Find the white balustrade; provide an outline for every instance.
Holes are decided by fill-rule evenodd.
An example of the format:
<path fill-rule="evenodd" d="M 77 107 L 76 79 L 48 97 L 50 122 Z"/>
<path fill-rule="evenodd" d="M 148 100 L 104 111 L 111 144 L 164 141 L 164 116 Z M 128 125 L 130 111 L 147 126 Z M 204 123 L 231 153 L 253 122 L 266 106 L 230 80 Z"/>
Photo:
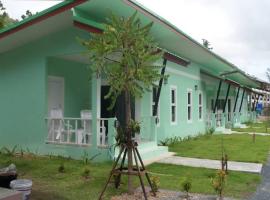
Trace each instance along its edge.
<path fill-rule="evenodd" d="M 108 130 L 109 122 L 108 124 L 109 119 L 107 118 L 98 118 L 97 121 L 97 144 L 98 146 L 107 147 L 108 145 Z"/>
<path fill-rule="evenodd" d="M 47 118 L 48 128 L 48 133 L 47 142 L 49 143 L 64 144 L 85 145 L 90 145 L 91 143 L 92 129 L 92 120 L 90 119 L 74 118 Z"/>

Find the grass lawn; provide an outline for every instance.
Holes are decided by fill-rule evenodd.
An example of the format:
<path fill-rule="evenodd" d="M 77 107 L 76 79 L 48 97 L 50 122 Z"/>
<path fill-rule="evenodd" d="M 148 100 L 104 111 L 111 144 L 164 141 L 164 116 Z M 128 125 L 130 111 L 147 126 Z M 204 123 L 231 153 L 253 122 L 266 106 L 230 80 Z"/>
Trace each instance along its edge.
<path fill-rule="evenodd" d="M 245 124 L 249 127 L 245 128 L 232 128 L 233 131 L 244 132 L 249 132 L 266 133 L 270 133 L 270 126 L 269 121 L 264 121 L 260 123 L 249 123 Z"/>
<path fill-rule="evenodd" d="M 221 160 L 221 155 L 222 139 L 225 151 L 228 156 L 229 160 L 238 161 L 248 162 L 265 163 L 267 159 L 270 148 L 270 137 L 266 136 L 260 136 L 256 135 L 256 140 L 253 144 L 252 135 L 244 134 L 233 134 L 229 135 L 219 134 L 213 134 L 215 135 L 197 137 L 193 139 L 183 141 L 169 146 L 169 151 L 176 152 L 180 156 L 202 158 Z"/>
<path fill-rule="evenodd" d="M 12 163 L 16 164 L 19 174 L 19 178 L 27 178 L 33 180 L 33 186 L 32 195 L 31 199 L 36 200 L 49 200 L 53 199 L 62 200 L 82 200 L 97 199 L 100 192 L 105 182 L 111 168 L 111 163 L 92 164 L 85 165 L 82 161 L 70 160 L 67 159 L 54 157 L 55 158 L 35 157 L 28 158 L 15 157 L 11 157 L 3 155 L 0 155 L 0 166 Z M 90 168 L 90 178 L 91 179 L 87 180 L 81 176 L 85 168 Z M 108 200 L 111 195 L 117 194 L 122 191 L 117 191 L 110 189 L 113 187 L 109 187 L 106 194 Z M 58 169 L 61 163 L 64 163 L 65 169 L 65 173 L 59 173 Z"/>
<path fill-rule="evenodd" d="M 11 163 L 16 164 L 19 174 L 19 178 L 27 178 L 33 180 L 33 187 L 31 199 L 36 200 L 46 200 L 50 199 L 65 200 L 74 200 L 78 199 L 82 200 L 97 199 L 98 195 L 103 187 L 111 167 L 111 163 L 91 163 L 86 166 L 82 161 L 52 157 L 12 157 L 0 154 L 0 166 L 5 166 Z M 178 166 L 162 164 L 153 164 L 148 166 L 148 170 L 156 176 L 157 173 L 160 178 L 161 188 L 175 190 L 181 190 L 181 183 L 185 176 L 189 176 L 192 180 L 192 192 L 204 193 L 208 194 L 214 192 L 211 186 L 211 177 L 215 176 L 216 170 Z M 257 183 L 260 181 L 260 175 L 237 172 L 230 172 L 227 183 L 226 196 L 244 197 L 254 191 Z M 111 196 L 126 192 L 126 184 L 121 187 L 121 189 L 116 190 L 110 185 L 106 193 L 105 199 L 110 199 Z M 87 180 L 83 178 L 81 174 L 86 167 L 90 169 L 90 179 Z M 65 173 L 58 173 L 58 167 L 64 162 L 65 169 Z M 136 188 L 138 185 L 138 180 L 136 178 L 135 183 Z M 126 178 L 122 182 L 126 183 Z"/>
<path fill-rule="evenodd" d="M 181 183 L 186 179 L 184 178 L 189 177 L 192 183 L 191 193 L 198 193 L 215 194 L 213 189 L 211 185 L 211 180 L 215 175 L 217 171 L 216 170 L 201 168 L 197 168 L 181 166 L 172 165 L 164 164 L 154 164 L 149 166 L 148 170 L 155 173 L 159 174 L 160 180 L 161 188 L 168 188 L 174 190 L 181 190 Z M 229 172 L 226 182 L 225 191 L 225 196 L 230 196 L 238 198 L 244 198 L 251 194 L 256 190 L 256 186 L 260 181 L 260 176 L 256 174 L 237 172 Z"/>

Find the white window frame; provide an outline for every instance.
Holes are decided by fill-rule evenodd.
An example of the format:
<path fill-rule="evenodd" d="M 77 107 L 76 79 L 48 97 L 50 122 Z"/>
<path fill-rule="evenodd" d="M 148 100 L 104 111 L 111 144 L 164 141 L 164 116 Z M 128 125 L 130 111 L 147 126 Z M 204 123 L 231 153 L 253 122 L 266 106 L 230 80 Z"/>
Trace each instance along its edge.
<path fill-rule="evenodd" d="M 188 123 L 192 123 L 192 117 L 193 119 L 192 112 L 193 102 L 192 93 L 192 89 L 187 89 L 187 120 Z M 188 109 L 190 106 L 190 120 L 188 117 L 189 117 L 188 113 Z M 188 102 L 188 96 L 190 92 L 190 105 Z"/>
<path fill-rule="evenodd" d="M 198 96 L 198 119 L 199 121 L 203 121 L 203 114 L 204 116 L 203 111 L 203 95 L 202 91 L 199 91 Z M 200 107 L 201 109 L 201 119 L 200 116 Z M 201 96 L 201 105 L 200 102 L 200 94 Z"/>
<path fill-rule="evenodd" d="M 177 86 L 173 85 L 172 85 L 170 87 L 170 119 L 171 125 L 177 125 L 177 112 L 178 114 L 177 109 Z M 173 105 L 175 108 L 175 121 L 172 121 L 172 109 Z M 172 101 L 172 91 L 174 91 L 174 96 L 175 100 L 173 104 Z"/>
<path fill-rule="evenodd" d="M 153 116 L 153 107 L 155 104 L 153 97 L 153 91 L 154 87 L 152 87 L 151 95 L 150 100 L 150 106 L 151 104 L 150 109 L 150 116 Z M 158 119 L 157 127 L 160 127 L 160 120 L 161 122 L 160 117 L 160 97 L 159 99 L 157 111 L 157 115 Z M 158 91 L 158 86 L 157 89 Z"/>

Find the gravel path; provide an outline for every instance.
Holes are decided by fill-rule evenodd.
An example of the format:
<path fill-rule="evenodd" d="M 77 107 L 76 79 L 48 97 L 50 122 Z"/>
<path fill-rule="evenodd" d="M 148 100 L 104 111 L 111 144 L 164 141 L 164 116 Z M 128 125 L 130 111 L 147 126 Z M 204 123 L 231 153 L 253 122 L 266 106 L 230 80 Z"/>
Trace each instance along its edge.
<path fill-rule="evenodd" d="M 253 194 L 249 200 L 270 200 L 270 155 L 268 158 L 268 162 L 263 166 L 262 171 L 262 183 L 258 186 L 257 191 Z"/>

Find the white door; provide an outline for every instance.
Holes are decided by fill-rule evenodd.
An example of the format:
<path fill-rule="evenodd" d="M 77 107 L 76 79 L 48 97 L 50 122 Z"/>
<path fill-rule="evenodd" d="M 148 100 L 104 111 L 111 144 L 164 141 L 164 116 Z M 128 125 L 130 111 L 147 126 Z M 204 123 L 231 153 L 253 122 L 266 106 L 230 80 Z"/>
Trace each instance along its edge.
<path fill-rule="evenodd" d="M 50 110 L 55 109 L 62 109 L 64 112 L 64 78 L 60 77 L 50 76 L 48 78 L 48 113 L 50 113 Z"/>

